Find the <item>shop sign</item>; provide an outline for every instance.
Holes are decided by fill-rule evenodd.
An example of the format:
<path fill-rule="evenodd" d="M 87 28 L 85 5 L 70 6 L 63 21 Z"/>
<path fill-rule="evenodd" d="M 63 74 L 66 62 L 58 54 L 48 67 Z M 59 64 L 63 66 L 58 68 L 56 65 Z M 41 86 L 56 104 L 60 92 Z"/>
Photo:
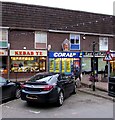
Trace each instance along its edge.
<path fill-rule="evenodd" d="M 49 52 L 49 58 L 79 58 L 80 56 L 80 52 Z"/>
<path fill-rule="evenodd" d="M 106 54 L 106 52 L 95 52 L 95 57 L 104 57 Z M 84 57 L 93 57 L 93 52 L 92 51 L 90 52 L 84 52 Z"/>
<path fill-rule="evenodd" d="M 8 54 L 7 50 L 0 50 L 0 56 L 7 56 Z"/>
<path fill-rule="evenodd" d="M 45 50 L 10 50 L 10 56 L 47 56 L 47 51 Z"/>

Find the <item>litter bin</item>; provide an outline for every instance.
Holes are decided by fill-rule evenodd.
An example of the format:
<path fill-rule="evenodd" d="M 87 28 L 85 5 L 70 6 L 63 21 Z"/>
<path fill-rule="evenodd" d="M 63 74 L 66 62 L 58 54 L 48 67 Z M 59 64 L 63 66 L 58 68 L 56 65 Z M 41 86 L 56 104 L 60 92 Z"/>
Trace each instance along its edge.
<path fill-rule="evenodd" d="M 115 77 L 110 77 L 109 79 L 108 92 L 109 96 L 115 97 Z"/>

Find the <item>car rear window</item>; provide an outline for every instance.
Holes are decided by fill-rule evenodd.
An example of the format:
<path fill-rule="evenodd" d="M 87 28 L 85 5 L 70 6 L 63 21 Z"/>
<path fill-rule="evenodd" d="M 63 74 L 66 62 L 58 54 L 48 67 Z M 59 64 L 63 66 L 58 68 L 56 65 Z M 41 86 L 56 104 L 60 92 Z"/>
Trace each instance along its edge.
<path fill-rule="evenodd" d="M 27 81 L 29 82 L 35 82 L 42 81 L 46 81 L 50 79 L 51 75 L 38 75 L 33 77 L 29 80 Z"/>
<path fill-rule="evenodd" d="M 46 77 L 36 80 L 36 82 L 38 82 L 45 81 L 46 83 L 51 80 L 52 76 L 46 76 Z"/>

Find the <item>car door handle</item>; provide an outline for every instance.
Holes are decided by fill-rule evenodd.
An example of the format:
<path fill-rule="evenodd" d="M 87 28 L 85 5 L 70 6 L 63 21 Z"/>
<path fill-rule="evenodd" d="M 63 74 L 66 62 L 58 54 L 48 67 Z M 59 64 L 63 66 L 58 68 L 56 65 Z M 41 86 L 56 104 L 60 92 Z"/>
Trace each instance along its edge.
<path fill-rule="evenodd" d="M 63 82 L 66 84 L 69 82 L 67 81 Z"/>

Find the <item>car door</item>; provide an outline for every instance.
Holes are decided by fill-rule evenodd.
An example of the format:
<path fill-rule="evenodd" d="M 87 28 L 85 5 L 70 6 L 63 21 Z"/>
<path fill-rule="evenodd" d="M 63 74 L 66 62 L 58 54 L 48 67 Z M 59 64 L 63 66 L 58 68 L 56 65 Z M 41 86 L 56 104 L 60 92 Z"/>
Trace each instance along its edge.
<path fill-rule="evenodd" d="M 12 97 L 10 96 L 14 96 L 12 95 L 15 89 L 15 83 L 11 82 L 9 82 L 6 80 L 2 86 L 2 99 L 6 99 Z"/>
<path fill-rule="evenodd" d="M 72 93 L 75 87 L 75 83 L 74 79 L 73 79 L 70 77 L 68 77 L 69 83 L 69 89 L 70 93 Z"/>
<path fill-rule="evenodd" d="M 74 87 L 74 82 L 71 78 L 70 80 L 70 76 L 64 75 L 63 78 L 66 82 L 66 90 L 68 97 L 70 94 L 71 92 L 72 94 Z"/>
<path fill-rule="evenodd" d="M 59 75 L 61 76 L 61 80 L 60 80 L 63 86 L 65 92 L 65 96 L 68 97 L 70 94 L 70 82 L 68 78 L 69 77 L 64 74 Z"/>

